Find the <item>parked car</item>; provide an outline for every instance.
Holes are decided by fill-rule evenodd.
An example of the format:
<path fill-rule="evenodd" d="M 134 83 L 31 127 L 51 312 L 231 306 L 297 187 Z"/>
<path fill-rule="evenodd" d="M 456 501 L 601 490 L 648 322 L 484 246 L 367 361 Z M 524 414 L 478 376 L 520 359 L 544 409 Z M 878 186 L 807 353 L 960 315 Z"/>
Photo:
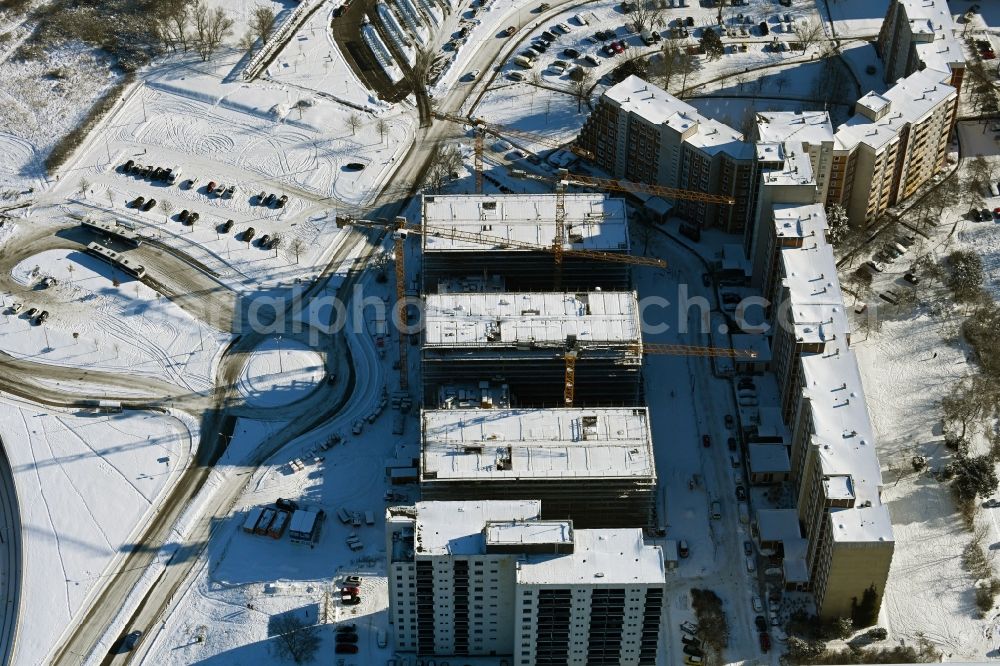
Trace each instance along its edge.
<path fill-rule="evenodd" d="M 145 201 L 145 198 L 141 196 L 137 196 L 134 200 L 133 199 L 132 206 L 137 209 L 141 207 Z"/>
<path fill-rule="evenodd" d="M 213 193 L 218 185 L 213 181 L 209 181 L 209 182 L 206 187 L 206 193 L 209 194 Z"/>
<path fill-rule="evenodd" d="M 756 570 L 756 564 L 753 557 L 745 557 L 745 566 L 748 573 L 754 573 Z"/>
<path fill-rule="evenodd" d="M 576 58 L 580 57 L 580 52 L 573 48 L 567 48 L 563 50 L 562 55 L 568 58 Z"/>
<path fill-rule="evenodd" d="M 224 194 L 226 190 L 226 186 L 223 184 L 219 184 L 215 191 L 215 195 L 220 197 Z"/>
<path fill-rule="evenodd" d="M 46 310 L 42 310 L 39 314 L 36 320 L 36 325 L 40 325 L 46 321 L 49 317 L 49 312 Z"/>
<path fill-rule="evenodd" d="M 726 414 L 724 418 L 725 426 L 728 429 L 733 429 L 735 425 L 734 417 L 730 414 Z"/>
<path fill-rule="evenodd" d="M 142 207 L 142 211 L 146 212 L 150 211 L 157 203 L 157 200 L 153 199 L 149 199 Z"/>
<path fill-rule="evenodd" d="M 747 494 L 745 488 L 741 485 L 737 485 L 735 489 L 735 494 L 738 501 L 745 501 L 747 498 Z"/>
<path fill-rule="evenodd" d="M 721 506 L 720 502 L 716 500 L 711 503 L 711 518 L 715 520 L 721 519 Z"/>
<path fill-rule="evenodd" d="M 357 654 L 359 650 L 358 646 L 354 644 L 348 643 L 337 643 L 335 647 L 335 654 Z M 361 603 L 359 599 L 357 603 Z"/>
<path fill-rule="evenodd" d="M 985 508 L 993 508 L 1000 507 L 1000 500 L 994 498 L 990 498 L 985 501 L 981 504 Z"/>
<path fill-rule="evenodd" d="M 702 437 L 702 444 L 704 448 L 709 448 L 711 445 L 711 439 L 709 435 L 705 434 Z"/>
<path fill-rule="evenodd" d="M 23 307 L 23 303 L 15 302 L 10 305 L 8 310 L 10 314 L 16 314 L 20 312 Z"/>
<path fill-rule="evenodd" d="M 743 548 L 745 555 L 749 557 L 753 555 L 753 545 L 751 541 L 743 541 Z"/>
<path fill-rule="evenodd" d="M 187 209 L 183 209 L 178 215 L 178 220 L 182 222 L 182 223 L 186 222 L 190 215 L 190 213 Z"/>
<path fill-rule="evenodd" d="M 243 237 L 244 242 L 250 242 L 254 237 L 256 232 L 253 226 L 247 228 L 244 232 Z"/>
<path fill-rule="evenodd" d="M 903 279 L 911 284 L 916 285 L 920 283 L 920 278 L 911 272 L 907 272 L 903 277 Z"/>
<path fill-rule="evenodd" d="M 272 237 L 268 234 L 265 234 L 259 238 L 259 247 L 266 248 Z"/>
<path fill-rule="evenodd" d="M 264 205 L 266 195 L 266 191 L 261 191 L 257 196 L 257 204 L 260 205 Z"/>
<path fill-rule="evenodd" d="M 680 628 L 682 632 L 693 636 L 697 634 L 699 627 L 695 624 L 689 621 L 685 621 L 680 623 Z"/>
<path fill-rule="evenodd" d="M 235 185 L 229 185 L 224 191 L 223 195 L 227 198 L 231 198 L 235 193 L 236 189 Z"/>
<path fill-rule="evenodd" d="M 689 645 L 700 648 L 702 644 L 701 640 L 693 636 L 682 634 L 681 638 L 683 645 Z"/>
<path fill-rule="evenodd" d="M 513 36 L 516 32 L 516 27 L 514 26 L 508 26 L 504 32 L 504 34 L 508 37 L 509 37 Z"/>
<path fill-rule="evenodd" d="M 352 643 L 357 643 L 359 639 L 357 634 L 352 632 L 340 632 L 335 634 L 336 637 L 335 640 L 337 644 Z"/>
<path fill-rule="evenodd" d="M 200 214 L 196 212 L 192 212 L 187 219 L 187 224 L 193 226 L 197 222 L 200 217 Z"/>
<path fill-rule="evenodd" d="M 684 663 L 688 666 L 701 666 L 704 662 L 703 656 L 695 655 L 684 655 Z"/>
<path fill-rule="evenodd" d="M 131 170 L 135 163 L 131 158 L 122 165 L 121 170 L 123 173 L 127 173 Z"/>
<path fill-rule="evenodd" d="M 234 225 L 234 220 L 228 219 L 222 226 L 222 233 L 229 233 Z"/>
<path fill-rule="evenodd" d="M 25 317 L 29 319 L 32 319 L 38 312 L 37 308 L 32 307 L 28 309 L 25 313 Z"/>
<path fill-rule="evenodd" d="M 759 637 L 761 650 L 766 653 L 770 650 L 771 644 L 769 634 L 765 632 L 761 632 Z"/>
<path fill-rule="evenodd" d="M 264 205 L 269 206 L 275 201 L 276 197 L 273 193 L 269 193 L 265 199 L 264 200 Z"/>
<path fill-rule="evenodd" d="M 700 657 L 703 656 L 703 651 L 698 647 L 692 645 L 688 645 L 684 644 L 682 650 L 687 655 Z"/>
<path fill-rule="evenodd" d="M 137 645 L 143 634 L 142 630 L 134 630 L 125 636 L 122 642 L 122 647 L 124 651 L 132 651 Z"/>
<path fill-rule="evenodd" d="M 466 78 L 470 81 L 474 81 L 478 79 L 482 71 L 478 69 L 474 69 L 467 73 Z"/>
<path fill-rule="evenodd" d="M 689 546 L 686 540 L 680 540 L 678 543 L 678 553 L 681 558 L 686 558 L 689 556 L 690 552 Z"/>
<path fill-rule="evenodd" d="M 356 632 L 356 624 L 352 623 L 341 623 L 336 626 L 336 632 Z"/>
<path fill-rule="evenodd" d="M 364 578 L 356 575 L 349 575 L 345 577 L 344 582 L 345 585 L 349 585 L 360 586 Z"/>

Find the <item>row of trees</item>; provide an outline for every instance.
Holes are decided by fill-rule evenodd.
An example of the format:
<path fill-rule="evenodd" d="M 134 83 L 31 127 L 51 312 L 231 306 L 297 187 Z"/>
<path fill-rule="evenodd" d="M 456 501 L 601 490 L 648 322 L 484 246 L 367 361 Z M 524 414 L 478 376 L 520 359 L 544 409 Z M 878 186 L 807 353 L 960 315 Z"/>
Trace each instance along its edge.
<path fill-rule="evenodd" d="M 156 17 L 156 29 L 164 48 L 173 51 L 181 50 L 185 52 L 193 50 L 199 54 L 203 61 L 207 61 L 220 47 L 225 40 L 232 35 L 234 21 L 222 7 L 210 8 L 204 0 L 194 0 L 194 2 L 172 2 L 164 6 Z M 249 40 L 250 47 L 257 39 L 266 40 L 273 30 L 275 22 L 275 12 L 267 7 L 259 6 L 254 9 L 251 19 L 251 28 L 241 44 Z"/>

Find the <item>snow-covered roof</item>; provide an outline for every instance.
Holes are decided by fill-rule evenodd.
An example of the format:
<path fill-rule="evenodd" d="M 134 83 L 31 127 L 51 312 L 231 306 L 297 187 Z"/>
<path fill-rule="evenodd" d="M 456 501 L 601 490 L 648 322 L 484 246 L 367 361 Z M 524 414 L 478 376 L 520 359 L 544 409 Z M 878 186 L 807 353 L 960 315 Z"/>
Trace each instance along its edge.
<path fill-rule="evenodd" d="M 549 585 L 556 586 L 577 584 L 598 585 L 661 585 L 665 583 L 665 569 L 660 546 L 645 544 L 641 528 L 601 529 L 576 530 L 573 554 L 551 555 L 530 555 L 518 565 L 517 583 L 544 586 Z"/>
<path fill-rule="evenodd" d="M 893 532 L 887 509 L 881 503 L 882 474 L 856 356 L 844 340 L 838 340 L 823 353 L 802 355 L 801 360 L 804 381 L 803 389 L 809 400 L 813 427 L 812 444 L 817 447 L 823 477 L 851 477 L 832 481 L 825 489 L 834 494 L 832 499 L 854 498 L 854 508 L 831 509 L 830 516 L 835 541 L 849 542 L 893 541 Z"/>
<path fill-rule="evenodd" d="M 540 516 L 541 502 L 537 500 L 478 500 L 474 501 L 452 501 L 418 502 L 415 506 L 415 549 L 419 555 L 472 555 L 485 553 L 484 529 L 488 522 L 537 520 Z"/>
<path fill-rule="evenodd" d="M 775 112 L 757 112 L 757 128 L 759 141 L 766 143 L 781 143 L 794 140 L 801 143 L 816 145 L 834 140 L 834 133 L 829 114 L 825 111 L 800 111 L 788 112 L 779 111 Z"/>
<path fill-rule="evenodd" d="M 748 276 L 751 274 L 751 265 L 746 256 L 742 245 L 738 243 L 728 243 L 723 245 L 723 249 L 721 266 L 723 270 L 738 272 Z"/>
<path fill-rule="evenodd" d="M 787 447 L 783 444 L 771 443 L 767 444 L 748 444 L 748 453 L 751 473 L 788 473 L 791 469 Z"/>
<path fill-rule="evenodd" d="M 529 545 L 552 544 L 569 544 L 574 542 L 574 531 L 570 521 L 491 521 L 486 524 L 486 541 L 487 545 L 509 546 L 523 544 Z"/>
<path fill-rule="evenodd" d="M 897 137 L 903 127 L 923 120 L 956 93 L 955 88 L 941 82 L 949 76 L 946 71 L 926 69 L 914 73 L 898 82 L 876 100 L 873 92 L 861 98 L 858 103 L 882 105 L 882 99 L 890 105 L 889 110 L 878 120 L 871 120 L 861 113 L 857 113 L 837 129 L 836 140 L 840 148 L 850 150 L 862 142 L 875 150 L 879 150 Z"/>
<path fill-rule="evenodd" d="M 547 246 L 552 245 L 556 230 L 556 194 L 526 194 L 494 195 L 475 194 L 471 195 L 423 195 L 423 225 Z M 629 251 L 629 243 L 625 202 L 599 193 L 565 193 L 564 200 L 567 248 L 593 250 Z M 492 248 L 488 245 L 425 234 L 423 240 L 424 251 L 484 251 Z"/>
<path fill-rule="evenodd" d="M 784 583 L 807 583 L 810 579 L 806 558 L 808 551 L 808 540 L 801 538 L 783 539 L 783 558 L 782 562 Z"/>
<path fill-rule="evenodd" d="M 914 47 L 920 60 L 928 69 L 947 72 L 952 65 L 964 65 L 965 57 L 959 38 L 955 33 L 955 23 L 946 0 L 900 0 L 900 5 L 905 9 L 911 32 L 920 38 L 914 40 Z"/>
<path fill-rule="evenodd" d="M 804 238 L 824 233 L 828 227 L 827 219 L 822 204 L 798 204 L 776 203 L 772 207 L 776 238 Z"/>
<path fill-rule="evenodd" d="M 764 364 L 769 363 L 772 359 L 768 336 L 758 334 L 742 333 L 735 333 L 731 335 L 732 347 L 735 350 L 752 350 L 756 355 L 752 358 L 740 357 L 739 361 L 742 363 L 749 363 Z"/>
<path fill-rule="evenodd" d="M 308 533 L 312 532 L 314 526 L 318 516 L 317 511 L 310 509 L 301 509 L 293 512 L 288 528 L 290 532 Z"/>
<path fill-rule="evenodd" d="M 780 322 L 782 326 L 791 325 L 795 341 L 803 343 L 818 343 L 846 337 L 850 330 L 844 305 L 844 299 L 837 273 L 836 260 L 823 232 L 828 227 L 822 206 L 818 205 L 787 207 L 775 206 L 775 227 L 777 235 L 803 238 L 801 247 L 782 247 L 780 254 L 784 276 L 782 284 L 788 291 L 788 320 Z"/>
<path fill-rule="evenodd" d="M 798 512 L 794 509 L 757 509 L 756 514 L 756 521 L 761 542 L 786 542 L 802 539 L 799 521 Z"/>
<path fill-rule="evenodd" d="M 648 409 L 638 408 L 595 408 L 454 410 L 427 410 L 422 413 L 423 433 L 423 479 L 454 480 L 507 480 L 531 478 L 590 478 L 623 477 L 655 478 L 654 458 L 648 423 Z"/>
<path fill-rule="evenodd" d="M 791 140 L 783 144 L 760 144 L 757 149 L 758 159 L 762 161 L 772 162 L 778 159 L 782 160 L 781 166 L 763 170 L 763 182 L 768 185 L 802 185 L 815 184 L 813 175 L 811 158 L 809 153 L 800 141 Z M 777 145 L 781 147 L 777 154 L 771 154 L 771 149 Z"/>
<path fill-rule="evenodd" d="M 637 115 L 650 124 L 667 126 L 683 136 L 686 143 L 710 155 L 725 153 L 738 160 L 750 160 L 753 156 L 753 144 L 745 141 L 742 133 L 716 120 L 702 115 L 697 109 L 660 88 L 634 75 L 631 75 L 605 92 L 604 97 L 615 102 L 623 111 Z"/>
<path fill-rule="evenodd" d="M 595 291 L 588 293 L 496 293 L 430 294 L 425 299 L 425 346 L 458 346 L 509 347 L 518 343 L 553 344 L 565 346 L 568 335 L 574 335 L 580 343 L 619 343 L 636 344 L 641 340 L 637 298 L 634 292 Z"/>

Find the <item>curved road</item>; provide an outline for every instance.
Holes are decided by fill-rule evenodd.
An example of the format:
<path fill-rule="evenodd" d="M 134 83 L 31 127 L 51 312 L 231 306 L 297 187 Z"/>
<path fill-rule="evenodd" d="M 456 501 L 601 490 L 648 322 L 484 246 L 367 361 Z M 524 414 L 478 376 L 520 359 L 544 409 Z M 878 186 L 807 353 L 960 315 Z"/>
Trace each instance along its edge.
<path fill-rule="evenodd" d="M 4 606 L 0 609 L 0 646 L 4 647 L 0 655 L 0 663 L 12 663 L 16 645 L 22 575 L 22 549 L 18 502 L 13 480 L 13 473 L 2 442 L 0 440 L 0 563 L 0 597 Z"/>

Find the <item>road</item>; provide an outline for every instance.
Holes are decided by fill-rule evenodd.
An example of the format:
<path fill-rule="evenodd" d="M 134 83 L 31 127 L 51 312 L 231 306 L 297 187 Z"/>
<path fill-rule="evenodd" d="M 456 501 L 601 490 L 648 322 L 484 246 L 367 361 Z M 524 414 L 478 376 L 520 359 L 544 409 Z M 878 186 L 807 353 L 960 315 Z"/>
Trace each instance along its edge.
<path fill-rule="evenodd" d="M 4 606 L 0 610 L 0 663 L 12 663 L 16 645 L 16 637 L 19 615 L 19 604 L 23 574 L 21 528 L 19 517 L 18 502 L 13 481 L 13 472 L 8 461 L 2 441 L 0 441 L 0 597 Z"/>

